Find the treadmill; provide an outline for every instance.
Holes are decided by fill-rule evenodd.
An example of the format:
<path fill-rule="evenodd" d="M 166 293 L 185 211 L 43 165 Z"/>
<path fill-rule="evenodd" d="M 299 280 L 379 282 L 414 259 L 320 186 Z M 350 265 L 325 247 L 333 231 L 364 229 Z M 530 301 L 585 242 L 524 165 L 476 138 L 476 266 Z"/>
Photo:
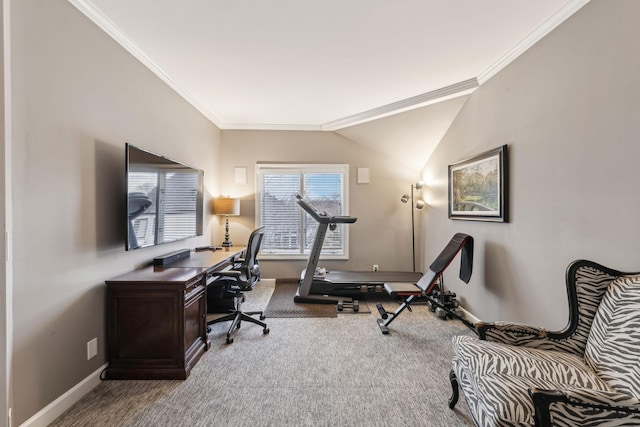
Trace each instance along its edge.
<path fill-rule="evenodd" d="M 354 311 L 358 311 L 358 297 L 373 292 L 384 293 L 384 283 L 393 282 L 404 282 L 417 283 L 423 275 L 419 272 L 385 271 L 330 271 L 318 270 L 317 266 L 326 234 L 328 228 L 335 231 L 337 224 L 351 224 L 357 221 L 357 217 L 345 216 L 331 216 L 325 211 L 320 212 L 305 198 L 299 194 L 296 194 L 297 202 L 312 218 L 318 222 L 318 227 L 306 268 L 302 272 L 294 301 L 304 303 L 318 303 L 337 304 L 337 308 L 341 311 L 344 306 L 351 306 Z"/>

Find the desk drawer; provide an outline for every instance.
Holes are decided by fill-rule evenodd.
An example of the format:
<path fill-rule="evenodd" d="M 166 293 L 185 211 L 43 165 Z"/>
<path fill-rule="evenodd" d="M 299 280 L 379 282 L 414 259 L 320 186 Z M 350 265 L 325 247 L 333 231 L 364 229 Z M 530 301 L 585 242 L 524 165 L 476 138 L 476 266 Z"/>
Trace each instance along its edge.
<path fill-rule="evenodd" d="M 185 283 L 185 296 L 193 292 L 193 290 L 199 286 L 203 286 L 205 284 L 203 276 L 199 276 Z"/>
<path fill-rule="evenodd" d="M 185 287 L 185 304 L 187 304 L 194 299 L 198 298 L 205 292 L 206 288 L 206 284 L 202 278 L 194 283 L 190 284 Z"/>

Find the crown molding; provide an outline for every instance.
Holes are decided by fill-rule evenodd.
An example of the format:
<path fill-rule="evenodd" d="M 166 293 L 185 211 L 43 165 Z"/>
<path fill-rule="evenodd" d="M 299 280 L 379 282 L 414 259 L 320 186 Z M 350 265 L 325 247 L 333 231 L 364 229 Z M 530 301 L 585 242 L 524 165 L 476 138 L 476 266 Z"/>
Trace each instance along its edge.
<path fill-rule="evenodd" d="M 149 57 L 134 43 L 109 19 L 104 15 L 88 0 L 67 0 L 117 42 L 219 128 L 225 130 L 286 130 L 309 131 L 334 131 L 443 101 L 471 93 L 508 65 L 589 2 L 591 0 L 571 0 L 492 65 L 476 77 L 435 90 L 332 121 L 317 125 L 289 124 L 224 123 L 203 105 L 199 100 L 183 87 Z"/>
<path fill-rule="evenodd" d="M 322 125 L 322 129 L 328 131 L 334 131 L 366 122 L 418 108 L 468 94 L 472 92 L 480 86 L 476 78 L 470 79 L 422 94 L 375 108 L 367 111 L 329 122 Z"/>
<path fill-rule="evenodd" d="M 539 41 L 585 5 L 591 0 L 572 0 L 567 3 L 553 15 L 540 25 L 531 33 L 510 50 L 495 63 L 488 68 L 477 77 L 479 84 L 481 85 L 507 66 L 522 54 L 529 49 Z"/>
<path fill-rule="evenodd" d="M 125 33 L 121 30 L 108 18 L 103 14 L 88 0 L 67 0 L 75 7 L 124 48 L 168 85 L 220 129 L 223 123 L 210 111 L 200 103 L 198 99 L 176 81 L 160 66 L 144 53 L 136 44 L 131 41 Z"/>
<path fill-rule="evenodd" d="M 268 124 L 246 123 L 226 123 L 219 127 L 223 130 L 269 130 L 280 131 L 284 130 L 293 131 L 324 131 L 323 127 L 319 125 L 291 124 Z"/>

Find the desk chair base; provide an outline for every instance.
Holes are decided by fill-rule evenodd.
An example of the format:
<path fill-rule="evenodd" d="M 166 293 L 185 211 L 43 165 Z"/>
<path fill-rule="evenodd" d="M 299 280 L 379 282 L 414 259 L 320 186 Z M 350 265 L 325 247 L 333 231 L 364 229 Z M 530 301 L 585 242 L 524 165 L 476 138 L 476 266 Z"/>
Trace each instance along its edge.
<path fill-rule="evenodd" d="M 259 321 L 265 319 L 263 311 L 242 312 L 241 305 L 244 300 L 244 295 L 241 294 L 234 296 L 234 304 L 236 308 L 229 314 L 219 318 L 206 322 L 209 327 L 213 324 L 228 321 L 232 321 L 232 322 L 226 335 L 226 343 L 231 345 L 234 341 L 231 334 L 241 327 L 241 322 L 246 321 L 263 327 L 263 334 L 268 334 L 270 331 L 266 323 Z M 258 314 L 260 320 L 250 317 Z"/>

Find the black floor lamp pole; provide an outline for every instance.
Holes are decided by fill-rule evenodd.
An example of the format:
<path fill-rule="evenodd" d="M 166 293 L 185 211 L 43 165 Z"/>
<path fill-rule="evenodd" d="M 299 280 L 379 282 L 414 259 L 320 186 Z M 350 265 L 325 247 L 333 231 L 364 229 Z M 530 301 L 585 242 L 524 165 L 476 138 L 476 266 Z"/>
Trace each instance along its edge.
<path fill-rule="evenodd" d="M 416 261 L 415 238 L 415 218 L 414 209 L 420 209 L 424 208 L 426 204 L 423 200 L 419 200 L 415 203 L 414 196 L 414 188 L 419 191 L 424 185 L 423 181 L 418 181 L 415 185 L 411 184 L 411 190 L 410 195 L 405 193 L 401 198 L 401 202 L 410 204 L 411 214 L 411 221 L 412 243 L 412 256 L 413 272 L 417 271 L 416 270 Z"/>
<path fill-rule="evenodd" d="M 412 248 L 413 272 L 417 271 L 416 270 L 415 249 L 415 239 L 414 218 L 414 187 L 412 183 L 411 188 L 411 215 L 412 237 Z"/>

